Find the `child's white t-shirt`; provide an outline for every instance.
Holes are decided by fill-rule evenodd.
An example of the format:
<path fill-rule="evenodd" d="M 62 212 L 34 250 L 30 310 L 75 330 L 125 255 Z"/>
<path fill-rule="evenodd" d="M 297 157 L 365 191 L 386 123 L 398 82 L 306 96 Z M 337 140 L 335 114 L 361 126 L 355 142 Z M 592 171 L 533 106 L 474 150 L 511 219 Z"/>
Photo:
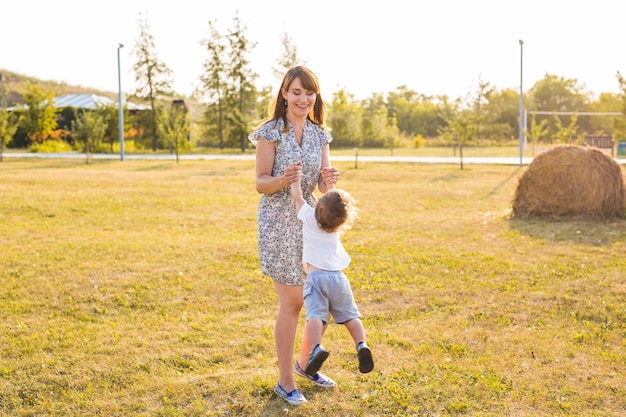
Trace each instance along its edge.
<path fill-rule="evenodd" d="M 297 216 L 303 223 L 303 261 L 312 265 L 321 270 L 338 271 L 345 269 L 350 264 L 351 260 L 341 243 L 339 231 L 330 233 L 320 229 L 315 218 L 315 209 L 308 204 L 304 204 L 299 211 Z"/>

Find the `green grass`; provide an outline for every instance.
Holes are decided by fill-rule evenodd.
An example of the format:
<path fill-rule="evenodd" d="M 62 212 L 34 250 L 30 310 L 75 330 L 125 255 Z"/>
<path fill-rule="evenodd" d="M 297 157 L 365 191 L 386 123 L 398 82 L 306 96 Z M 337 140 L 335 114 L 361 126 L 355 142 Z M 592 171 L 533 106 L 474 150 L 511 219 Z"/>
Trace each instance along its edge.
<path fill-rule="evenodd" d="M 411 146 L 404 146 L 392 149 L 370 148 L 364 148 L 358 149 L 358 156 L 420 156 L 455 157 L 459 157 L 459 149 L 451 146 L 428 146 L 420 148 L 416 148 Z M 520 151 L 518 145 L 513 144 L 504 146 L 464 146 L 462 154 L 466 157 L 510 157 L 514 158 L 519 157 Z M 531 157 L 538 154 L 541 150 L 545 150 L 549 145 L 538 146 L 534 148 L 530 145 L 523 148 L 523 157 Z M 355 156 L 355 148 L 335 148 L 332 149 L 332 155 Z"/>
<path fill-rule="evenodd" d="M 278 301 L 270 279 L 260 274 L 256 244 L 256 210 L 259 196 L 254 189 L 254 163 L 249 161 L 131 161 L 33 160 L 9 158 L 0 167 L 0 416 L 599 416 L 623 416 L 626 412 L 626 221 L 518 221 L 509 217 L 520 167 L 435 165 L 388 163 L 337 163 L 342 173 L 340 184 L 356 197 L 362 212 L 354 227 L 344 235 L 344 244 L 354 260 L 348 271 L 375 358 L 375 371 L 359 375 L 350 337 L 343 326 L 331 325 L 324 340 L 331 354 L 323 369 L 339 383 L 329 392 L 298 378 L 297 383 L 310 402 L 300 407 L 289 406 L 272 392 L 278 377 L 272 340 Z"/>
<path fill-rule="evenodd" d="M 393 149 L 373 148 L 361 148 L 357 151 L 359 156 L 423 156 L 450 157 L 459 156 L 459 150 L 451 146 L 426 146 L 422 148 L 415 148 L 409 144 L 405 144 Z M 486 146 L 466 145 L 463 149 L 463 155 L 469 157 L 519 157 L 519 145 L 513 142 L 500 146 Z M 202 147 L 198 147 L 185 151 L 182 154 L 209 155 L 241 155 L 242 151 L 238 148 L 227 148 L 223 149 Z M 535 146 L 528 144 L 523 150 L 523 157 L 532 157 L 553 145 L 542 144 Z M 128 155 L 137 154 L 172 154 L 169 150 L 152 151 L 143 149 L 137 150 L 127 145 L 124 153 Z M 351 147 L 332 147 L 332 155 L 341 156 L 355 156 L 355 149 Z M 23 149 L 4 149 L 3 152 L 7 155 L 18 152 L 28 152 Z M 250 143 L 243 154 L 254 155 L 254 149 Z M 115 153 L 119 153 L 119 147 L 117 144 L 114 148 Z"/>

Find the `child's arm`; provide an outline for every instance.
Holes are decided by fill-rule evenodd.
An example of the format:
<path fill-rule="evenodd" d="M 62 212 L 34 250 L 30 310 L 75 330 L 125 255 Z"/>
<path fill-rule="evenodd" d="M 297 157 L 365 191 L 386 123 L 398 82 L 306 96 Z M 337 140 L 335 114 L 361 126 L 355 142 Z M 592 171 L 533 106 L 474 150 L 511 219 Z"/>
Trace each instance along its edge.
<path fill-rule="evenodd" d="M 330 157 L 329 145 L 322 148 L 322 168 L 319 179 L 318 184 L 318 188 L 320 192 L 325 193 L 329 190 L 337 188 L 335 186 L 337 181 L 339 173 L 337 169 L 331 166 Z"/>
<path fill-rule="evenodd" d="M 290 185 L 291 189 L 291 193 L 295 203 L 296 207 L 296 213 L 300 211 L 301 208 L 306 202 L 303 197 L 301 186 L 301 171 L 299 171 L 298 179 Z M 300 167 L 301 167 L 301 162 L 294 163 Z"/>

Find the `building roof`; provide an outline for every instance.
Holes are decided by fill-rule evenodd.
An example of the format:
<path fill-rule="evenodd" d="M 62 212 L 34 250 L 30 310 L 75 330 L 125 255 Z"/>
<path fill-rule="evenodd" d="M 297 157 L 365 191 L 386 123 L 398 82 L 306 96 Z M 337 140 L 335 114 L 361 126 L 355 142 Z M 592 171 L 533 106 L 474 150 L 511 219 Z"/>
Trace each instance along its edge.
<path fill-rule="evenodd" d="M 117 101 L 104 96 L 93 94 L 67 94 L 69 95 L 58 96 L 53 99 L 57 108 L 70 107 L 93 109 L 110 106 L 113 107 L 117 107 L 118 103 Z M 129 110 L 148 110 L 151 108 L 145 105 L 128 102 L 124 102 L 125 106 L 127 106 Z"/>
<path fill-rule="evenodd" d="M 66 95 L 60 96 L 54 98 L 54 103 L 56 108 L 71 107 L 93 109 L 103 107 L 116 105 L 117 103 L 110 98 L 94 94 L 70 94 Z"/>
<path fill-rule="evenodd" d="M 118 102 L 107 97 L 95 94 L 69 94 L 53 98 L 54 104 L 56 108 L 60 108 L 71 107 L 87 109 L 95 109 L 103 107 L 117 107 Z M 124 105 L 130 110 L 150 110 L 150 106 L 129 102 L 125 102 Z M 27 108 L 27 105 L 24 104 L 8 108 L 9 111 L 16 110 L 23 110 Z"/>

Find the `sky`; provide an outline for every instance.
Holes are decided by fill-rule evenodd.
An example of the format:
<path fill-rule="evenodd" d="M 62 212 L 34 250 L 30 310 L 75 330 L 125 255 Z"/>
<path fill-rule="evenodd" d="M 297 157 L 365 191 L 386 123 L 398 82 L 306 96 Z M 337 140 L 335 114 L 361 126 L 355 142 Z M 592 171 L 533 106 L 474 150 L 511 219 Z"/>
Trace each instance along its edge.
<path fill-rule="evenodd" d="M 105 91 L 118 92 L 118 44 L 125 45 L 119 50 L 122 92 L 134 89 L 133 48 L 139 36 L 138 20 L 145 17 L 155 41 L 157 57 L 173 71 L 174 91 L 189 96 L 197 86 L 207 55 L 201 43 L 209 37 L 209 20 L 224 34 L 234 27 L 234 19 L 238 15 L 248 40 L 256 44 L 249 56 L 251 70 L 258 74 L 257 88 L 270 86 L 275 92 L 280 83 L 273 71 L 282 53 L 281 36 L 287 33 L 301 58 L 319 77 L 322 95 L 328 102 L 332 94 L 341 89 L 359 99 L 396 91 L 399 85 L 428 96 L 445 95 L 453 99 L 473 93 L 481 80 L 500 90 L 508 88 L 527 91 L 547 74 L 577 80 L 584 90 L 595 96 L 605 92 L 619 93 L 616 72 L 626 76 L 626 27 L 618 0 L 517 0 L 323 0 L 294 2 L 270 0 L 180 0 L 173 2 L 146 0 L 17 0 L 3 3 L 0 11 L 0 69 L 35 77 Z"/>

